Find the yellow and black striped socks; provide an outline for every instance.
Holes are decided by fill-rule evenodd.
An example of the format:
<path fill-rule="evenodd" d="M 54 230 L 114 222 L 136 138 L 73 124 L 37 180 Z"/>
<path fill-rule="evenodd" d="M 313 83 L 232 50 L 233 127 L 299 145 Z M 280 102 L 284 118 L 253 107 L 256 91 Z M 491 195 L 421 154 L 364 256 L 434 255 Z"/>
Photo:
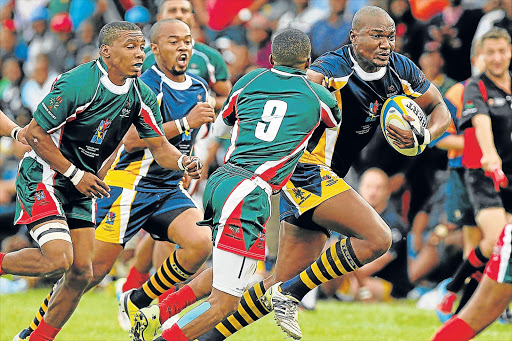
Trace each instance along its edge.
<path fill-rule="evenodd" d="M 309 267 L 293 279 L 283 283 L 280 287 L 281 291 L 291 295 L 300 301 L 308 292 L 323 283 L 331 279 L 338 277 L 355 270 L 362 266 L 356 257 L 350 242 L 350 238 L 346 238 L 333 245 L 328 249 Z"/>
<path fill-rule="evenodd" d="M 142 287 L 138 289 L 131 294 L 130 299 L 137 307 L 146 307 L 155 299 L 172 287 L 177 283 L 182 282 L 188 278 L 194 273 L 187 272 L 178 262 L 175 251 L 170 257 L 166 259 L 164 263 L 150 279 L 144 283 Z"/>
<path fill-rule="evenodd" d="M 39 325 L 41 321 L 46 313 L 48 309 L 49 301 L 56 287 L 56 284 L 45 298 L 40 307 L 36 315 L 30 325 L 20 333 L 20 339 L 27 339 L 27 341 L 29 337 L 32 333 Z"/>
<path fill-rule="evenodd" d="M 200 337 L 199 340 L 218 341 L 223 340 L 232 335 L 244 327 L 256 321 L 270 312 L 260 301 L 265 292 L 263 281 L 261 281 L 243 293 L 240 303 L 236 312 L 227 317 L 221 322 L 216 325 L 215 328 Z"/>

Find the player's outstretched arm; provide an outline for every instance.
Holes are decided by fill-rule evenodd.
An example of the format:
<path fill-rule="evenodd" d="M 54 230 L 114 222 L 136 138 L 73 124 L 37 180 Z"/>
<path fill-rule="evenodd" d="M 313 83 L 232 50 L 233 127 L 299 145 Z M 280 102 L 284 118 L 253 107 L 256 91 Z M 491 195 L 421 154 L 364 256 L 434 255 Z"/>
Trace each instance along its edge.
<path fill-rule="evenodd" d="M 430 119 L 428 126 L 428 129 L 430 133 L 430 142 L 440 137 L 448 128 L 451 122 L 451 117 L 448 109 L 438 89 L 432 84 L 431 84 L 428 90 L 418 98 L 414 99 Z"/>
<path fill-rule="evenodd" d="M 25 138 L 26 128 L 19 127 L 16 123 L 11 120 L 0 110 L 0 136 L 10 136 L 14 139 L 27 145 Z"/>
<path fill-rule="evenodd" d="M 322 74 L 316 71 L 309 69 L 308 69 L 306 73 L 308 79 L 318 84 L 325 86 L 325 76 Z"/>
<path fill-rule="evenodd" d="M 151 152 L 154 158 L 159 165 L 164 168 L 174 170 L 182 170 L 186 171 L 188 175 L 195 179 L 200 177 L 202 170 L 202 164 L 198 158 L 194 156 L 186 156 L 180 153 L 177 148 L 170 144 L 166 138 L 162 136 L 157 137 L 145 138 L 144 141 Z"/>
<path fill-rule="evenodd" d="M 69 178 L 78 191 L 89 197 L 94 197 L 101 198 L 104 196 L 109 197 L 110 188 L 94 174 L 81 170 L 64 157 L 51 139 L 50 135 L 40 127 L 38 123 L 33 119 L 28 126 L 27 132 L 25 137 L 28 143 L 40 157 L 44 160 L 54 169 L 65 176 Z"/>
<path fill-rule="evenodd" d="M 482 114 L 476 114 L 472 119 L 472 123 L 475 130 L 475 134 L 479 145 L 482 151 L 482 156 L 481 160 L 482 168 L 483 170 L 492 172 L 495 169 L 502 169 L 502 161 L 500 157 L 497 152 L 494 142 L 491 119 L 488 115 Z"/>

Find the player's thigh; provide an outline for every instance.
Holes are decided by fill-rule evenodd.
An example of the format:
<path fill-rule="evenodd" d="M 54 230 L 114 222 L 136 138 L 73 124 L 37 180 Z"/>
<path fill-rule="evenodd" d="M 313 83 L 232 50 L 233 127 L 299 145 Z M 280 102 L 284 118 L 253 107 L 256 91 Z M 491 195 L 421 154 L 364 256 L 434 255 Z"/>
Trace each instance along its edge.
<path fill-rule="evenodd" d="M 280 229 L 278 254 L 274 272 L 274 277 L 276 282 L 282 281 L 286 281 L 294 277 L 313 263 L 320 255 L 327 239 L 327 235 L 321 231 L 310 230 L 302 228 L 282 220 Z"/>
<path fill-rule="evenodd" d="M 94 247 L 93 258 L 92 260 L 94 281 L 97 282 L 101 281 L 111 270 L 119 255 L 123 249 L 122 245 L 118 244 L 105 242 L 95 239 L 94 243 Z"/>
<path fill-rule="evenodd" d="M 82 228 L 77 228 L 70 231 L 73 244 L 74 259 L 73 264 L 70 270 L 72 274 L 80 279 L 89 281 L 92 277 L 93 273 L 92 265 L 94 241 L 94 227 L 90 225 Z"/>
<path fill-rule="evenodd" d="M 313 221 L 317 224 L 330 230 L 335 231 L 347 236 L 354 236 L 361 239 L 384 240 L 389 240 L 391 232 L 388 226 L 376 211 L 353 189 L 349 189 L 325 201 L 315 208 L 313 215 Z"/>

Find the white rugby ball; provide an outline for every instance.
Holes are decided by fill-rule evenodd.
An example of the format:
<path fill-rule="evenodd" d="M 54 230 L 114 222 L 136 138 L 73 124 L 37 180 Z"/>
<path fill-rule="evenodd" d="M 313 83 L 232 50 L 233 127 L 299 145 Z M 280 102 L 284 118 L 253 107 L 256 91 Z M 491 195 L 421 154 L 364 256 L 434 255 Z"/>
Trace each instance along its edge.
<path fill-rule="evenodd" d="M 399 128 L 407 131 L 411 130 L 411 124 L 418 125 L 417 128 L 419 131 L 419 124 L 426 128 L 428 123 L 425 115 L 419 105 L 411 99 L 402 95 L 397 95 L 387 99 L 382 107 L 380 120 L 382 131 L 388 143 L 396 150 L 402 154 L 408 156 L 415 156 L 421 154 L 425 148 L 425 145 L 419 145 L 415 138 L 415 146 L 411 148 L 400 148 L 393 143 L 386 130 L 387 125 L 391 124 Z M 414 121 L 408 122 L 403 116 L 404 113 L 414 119 Z"/>

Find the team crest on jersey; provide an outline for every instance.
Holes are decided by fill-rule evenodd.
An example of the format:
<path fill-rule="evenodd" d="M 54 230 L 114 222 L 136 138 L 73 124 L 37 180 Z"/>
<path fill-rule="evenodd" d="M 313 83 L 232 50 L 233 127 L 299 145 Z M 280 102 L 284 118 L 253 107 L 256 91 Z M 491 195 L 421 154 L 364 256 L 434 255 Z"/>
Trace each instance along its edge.
<path fill-rule="evenodd" d="M 105 135 L 112 122 L 111 120 L 107 119 L 103 120 L 102 120 L 97 128 L 95 133 L 90 141 L 91 143 L 100 144 L 103 142 Z"/>
<path fill-rule="evenodd" d="M 116 213 L 112 212 L 108 212 L 107 214 L 105 223 L 109 225 L 113 225 L 115 221 L 116 215 Z"/>
<path fill-rule="evenodd" d="M 398 92 L 396 88 L 392 83 L 388 88 L 388 92 L 387 95 L 388 99 L 390 97 L 398 94 Z"/>
<path fill-rule="evenodd" d="M 35 192 L 35 196 L 36 204 L 41 205 L 46 203 L 46 196 L 43 190 L 38 190 Z"/>
<path fill-rule="evenodd" d="M 325 184 L 327 187 L 336 184 L 338 181 L 338 179 L 334 178 L 329 174 L 326 174 L 321 177 L 322 181 L 326 181 L 326 184 Z"/>
<path fill-rule="evenodd" d="M 376 121 L 379 116 L 380 116 L 379 112 L 379 108 L 381 104 L 377 101 L 373 102 L 375 103 L 370 103 L 369 108 L 368 115 L 370 115 L 366 118 L 365 122 L 371 122 Z"/>

